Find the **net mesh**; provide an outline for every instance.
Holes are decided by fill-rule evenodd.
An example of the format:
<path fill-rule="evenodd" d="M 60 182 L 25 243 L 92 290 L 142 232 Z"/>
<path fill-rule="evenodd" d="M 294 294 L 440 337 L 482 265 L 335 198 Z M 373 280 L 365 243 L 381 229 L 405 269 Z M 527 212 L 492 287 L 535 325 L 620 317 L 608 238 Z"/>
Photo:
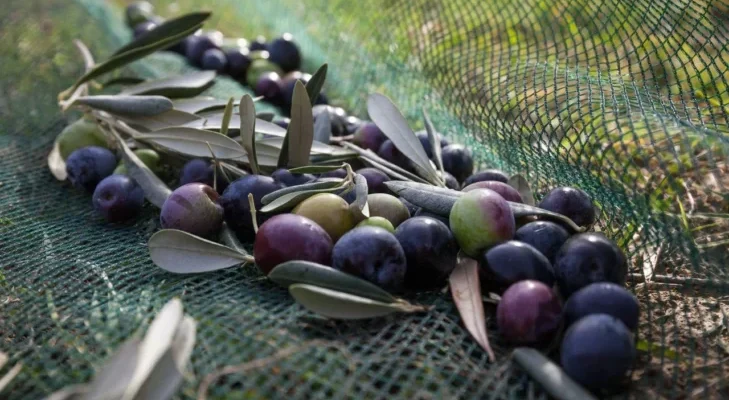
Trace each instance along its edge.
<path fill-rule="evenodd" d="M 367 93 L 378 91 L 390 96 L 416 128 L 422 127 L 420 109 L 427 108 L 438 130 L 471 148 L 480 164 L 526 175 L 539 197 L 556 185 L 578 186 L 592 195 L 600 209 L 598 228 L 619 243 L 630 259 L 630 286 L 641 301 L 642 313 L 637 338 L 641 351 L 630 379 L 612 395 L 636 398 L 729 397 L 729 277 L 726 270 L 729 214 L 727 151 L 729 7 L 726 2 L 702 0 L 521 0 L 375 0 L 360 2 L 337 0 L 209 0 L 153 1 L 163 17 L 207 7 L 215 12 L 206 25 L 230 36 L 255 37 L 292 32 L 302 49 L 309 72 L 325 61 L 330 65 L 327 91 L 335 103 L 364 118 Z M 265 280 L 251 267 L 188 277 L 168 274 L 152 265 L 145 244 L 159 224 L 151 206 L 132 224 L 108 226 L 93 212 L 89 197 L 53 179 L 44 162 L 56 134 L 75 116 L 60 114 L 55 97 L 81 74 L 82 63 L 71 41 L 80 38 L 100 60 L 131 37 L 121 18 L 125 1 L 4 0 L 0 12 L 0 334 L 0 349 L 25 366 L 6 392 L 10 399 L 40 398 L 66 385 L 87 381 L 122 341 L 149 324 L 151 316 L 172 297 L 180 297 L 200 328 L 190 371 L 178 398 L 196 398 L 199 383 L 222 366 L 242 364 L 237 372 L 214 380 L 206 394 L 213 398 L 499 398 L 546 397 L 537 384 L 509 362 L 509 347 L 491 335 L 499 359 L 492 364 L 465 331 L 447 293 L 426 293 L 413 300 L 436 306 L 431 313 L 344 323 L 322 319 L 296 305 L 286 291 Z M 178 56 L 158 53 L 132 65 L 127 72 L 149 78 L 180 73 L 189 70 Z M 239 85 L 222 77 L 208 93 L 224 99 L 245 93 Z"/>

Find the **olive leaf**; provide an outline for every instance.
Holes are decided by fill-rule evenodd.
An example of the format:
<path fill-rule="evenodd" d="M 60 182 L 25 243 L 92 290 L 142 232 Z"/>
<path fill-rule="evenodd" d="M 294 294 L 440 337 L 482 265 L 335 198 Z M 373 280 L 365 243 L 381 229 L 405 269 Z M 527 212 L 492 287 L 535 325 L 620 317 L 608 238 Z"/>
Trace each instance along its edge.
<path fill-rule="evenodd" d="M 242 244 L 233 230 L 229 227 L 227 223 L 224 223 L 220 235 L 220 239 L 225 245 L 239 253 L 243 255 L 248 255 L 248 253 Z"/>
<path fill-rule="evenodd" d="M 349 155 L 347 154 L 355 155 L 357 153 L 316 141 L 312 141 L 311 151 L 311 155 Z M 259 139 L 255 142 L 261 146 L 267 146 L 275 149 L 279 151 L 282 149 L 285 142 L 285 138 L 275 137 L 269 137 L 267 138 Z"/>
<path fill-rule="evenodd" d="M 343 185 L 344 179 L 338 178 L 330 178 L 330 180 L 312 182 L 304 184 L 286 187 L 280 189 L 270 193 L 262 197 L 261 201 L 264 206 L 283 196 L 292 193 L 311 190 L 326 189 Z"/>
<path fill-rule="evenodd" d="M 357 210 L 364 218 L 369 218 L 370 214 L 369 207 L 367 202 L 368 190 L 367 180 L 363 175 L 359 174 L 355 174 L 354 178 L 356 198 L 353 204 L 355 210 Z"/>
<path fill-rule="evenodd" d="M 133 400 L 159 361 L 171 346 L 178 328 L 183 318 L 183 309 L 182 304 L 179 299 L 173 299 L 162 308 L 150 325 L 139 347 L 138 354 L 138 360 L 133 374 L 120 400 Z"/>
<path fill-rule="evenodd" d="M 156 27 L 120 48 L 113 53 L 112 57 L 118 56 L 127 53 L 132 50 L 146 48 L 150 46 L 164 41 L 168 41 L 173 38 L 194 28 L 198 28 L 202 23 L 210 17 L 211 12 L 193 12 L 164 22 Z"/>
<path fill-rule="evenodd" d="M 363 319 L 379 317 L 398 312 L 409 313 L 427 311 L 427 307 L 414 305 L 404 302 L 394 302 L 388 303 L 313 285 L 303 284 L 294 284 L 289 287 L 289 292 L 297 302 L 309 310 L 327 317 L 337 319 Z"/>
<path fill-rule="evenodd" d="M 231 248 L 196 236 L 180 230 L 166 229 L 157 232 L 149 239 L 148 246 L 152 261 L 159 267 L 169 272 L 181 274 L 208 272 L 235 266 L 245 262 L 252 262 L 251 256 Z"/>
<path fill-rule="evenodd" d="M 122 157 L 127 170 L 127 175 L 135 181 L 142 189 L 147 200 L 160 209 L 171 193 L 171 189 L 150 170 L 128 146 L 125 142 L 119 135 L 114 128 L 110 128 L 112 135 L 121 149 Z"/>
<path fill-rule="evenodd" d="M 583 388 L 568 376 L 561 368 L 535 349 L 523 347 L 519 347 L 513 350 L 512 355 L 513 360 L 522 368 L 548 392 L 552 396 L 556 399 L 563 400 L 596 400 L 597 398 L 588 391 Z"/>
<path fill-rule="evenodd" d="M 222 100 L 207 96 L 178 99 L 173 101 L 174 107 L 176 110 L 183 111 L 188 113 L 195 114 L 220 110 L 225 108 L 227 102 Z M 233 106 L 238 106 L 240 102 L 236 101 Z"/>
<path fill-rule="evenodd" d="M 231 96 L 224 110 L 220 133 L 227 136 L 231 118 L 232 117 L 234 100 Z"/>
<path fill-rule="evenodd" d="M 390 294 L 377 286 L 369 282 L 347 273 L 342 272 L 331 267 L 312 262 L 299 260 L 293 260 L 278 265 L 268 274 L 268 278 L 274 282 L 286 288 L 295 284 L 307 284 L 335 290 L 342 292 L 367 298 L 385 303 L 391 303 L 399 301 Z"/>
<path fill-rule="evenodd" d="M 74 399 L 95 400 L 126 399 L 130 400 L 149 399 L 169 400 L 177 391 L 182 381 L 182 373 L 186 370 L 196 339 L 196 321 L 183 313 L 182 306 L 178 299 L 173 299 L 162 308 L 150 325 L 143 339 L 131 338 L 124 343 L 89 384 L 69 386 L 52 394 L 47 400 L 67 400 Z"/>
<path fill-rule="evenodd" d="M 333 193 L 340 189 L 341 189 L 341 184 L 333 188 L 314 190 L 300 191 L 286 194 L 272 201 L 266 205 L 259 211 L 265 213 L 275 212 L 279 211 L 292 209 L 297 205 L 308 198 L 320 193 Z"/>
<path fill-rule="evenodd" d="M 227 175 L 233 177 L 232 181 L 249 174 L 246 171 L 239 168 L 232 164 L 225 162 L 220 162 L 221 170 L 224 170 Z"/>
<path fill-rule="evenodd" d="M 406 176 L 399 173 L 393 170 L 387 166 L 371 159 L 367 158 L 361 158 L 362 162 L 366 165 L 370 167 L 375 168 L 383 172 L 391 178 L 405 181 L 409 181 L 414 182 L 414 181 Z"/>
<path fill-rule="evenodd" d="M 60 151 L 60 146 L 59 142 L 60 134 L 58 135 L 54 141 L 53 147 L 47 158 L 47 162 L 49 170 L 56 179 L 60 181 L 65 181 L 67 177 L 66 166 L 65 162 L 62 157 Z"/>
<path fill-rule="evenodd" d="M 85 68 L 86 72 L 94 67 L 95 63 L 93 56 L 88 48 L 81 40 L 75 39 L 74 44 L 81 53 L 84 60 Z"/>
<path fill-rule="evenodd" d="M 226 160 L 238 159 L 246 155 L 243 147 L 237 142 L 226 136 L 211 131 L 182 127 L 174 127 L 159 130 L 149 133 L 142 134 L 138 140 L 159 146 L 166 149 L 185 155 L 198 158 L 211 158 L 210 148 L 213 149 L 215 157 L 219 159 Z"/>
<path fill-rule="evenodd" d="M 118 94 L 123 95 L 156 95 L 165 96 L 169 98 L 186 98 L 196 96 L 212 86 L 217 75 L 215 71 L 203 71 L 143 82 L 136 85 L 125 88 Z M 216 108 L 209 105 L 202 109 Z"/>
<path fill-rule="evenodd" d="M 296 174 L 303 174 L 307 173 L 314 174 L 318 174 L 335 171 L 344 168 L 346 164 L 342 164 L 340 165 L 310 165 L 299 167 L 289 169 L 289 172 Z"/>
<path fill-rule="evenodd" d="M 154 131 L 166 128 L 181 126 L 186 126 L 195 122 L 203 123 L 205 120 L 199 116 L 182 111 L 173 109 L 158 115 L 150 116 L 135 116 L 115 115 L 118 119 L 125 122 L 131 126 L 144 131 Z"/>
<path fill-rule="evenodd" d="M 331 138 L 331 118 L 328 112 L 320 113 L 314 123 L 314 132 L 313 136 L 314 140 L 320 142 L 325 143 L 329 143 Z"/>
<path fill-rule="evenodd" d="M 478 264 L 475 260 L 465 257 L 460 257 L 456 266 L 449 277 L 449 286 L 455 303 L 465 327 L 476 341 L 487 353 L 492 362 L 496 360 L 494 353 L 490 346 L 486 329 L 486 322 L 482 298 L 478 269 Z"/>
<path fill-rule="evenodd" d="M 342 146 L 351 150 L 358 154 L 362 158 L 364 162 L 368 162 L 376 168 L 381 170 L 393 178 L 424 183 L 428 184 L 428 181 L 382 158 L 372 151 L 368 149 L 364 149 L 351 143 L 343 142 Z"/>
<path fill-rule="evenodd" d="M 256 125 L 255 108 L 252 98 L 246 94 L 241 99 L 239 108 L 240 114 L 240 137 L 241 143 L 248 156 L 249 164 L 252 171 L 255 175 L 259 173 L 259 169 L 256 152 L 255 129 Z"/>
<path fill-rule="evenodd" d="M 137 365 L 139 348 L 141 344 L 140 340 L 136 338 L 132 338 L 124 343 L 106 363 L 89 384 L 87 388 L 84 400 L 101 400 L 107 398 L 117 398 L 121 397 L 132 378 Z"/>
<path fill-rule="evenodd" d="M 521 196 L 524 204 L 531 206 L 535 206 L 535 201 L 533 193 L 527 180 L 523 176 L 519 174 L 515 174 L 508 179 L 508 184 L 517 190 Z"/>
<path fill-rule="evenodd" d="M 257 114 L 256 113 L 256 118 L 269 122 L 272 122 L 275 117 L 275 116 L 273 113 L 269 112 L 262 112 Z"/>
<path fill-rule="evenodd" d="M 325 82 L 328 69 L 328 64 L 321 65 L 309 80 L 306 85 L 306 89 L 309 99 L 310 104 L 315 104 L 322 89 L 324 82 Z"/>
<path fill-rule="evenodd" d="M 71 92 L 70 97 L 65 101 L 60 101 L 59 103 L 63 112 L 65 112 L 76 100 L 76 99 L 88 93 L 88 84 L 80 84 L 73 90 L 70 89 L 64 93 Z M 87 46 L 80 40 L 74 40 L 74 44 L 81 54 L 85 65 L 85 72 L 88 72 L 94 68 L 95 62 L 91 53 Z M 59 95 L 59 100 L 62 100 L 61 95 Z"/>
<path fill-rule="evenodd" d="M 313 139 L 313 116 L 311 103 L 307 95 L 305 86 L 298 79 L 295 84 L 292 100 L 291 115 L 291 121 L 288 127 L 279 157 L 278 164 L 279 169 L 289 166 L 294 167 L 308 165 Z"/>
<path fill-rule="evenodd" d="M 439 185 L 444 185 L 437 173 L 430 162 L 421 143 L 413 131 L 408 125 L 404 117 L 400 111 L 392 102 L 388 97 L 378 93 L 373 93 L 368 97 L 367 106 L 368 114 L 372 120 L 393 143 L 397 149 L 413 162 L 414 166 L 428 182 Z"/>
<path fill-rule="evenodd" d="M 443 216 L 449 216 L 454 203 L 466 193 L 464 192 L 422 184 L 414 182 L 396 181 L 389 181 L 384 183 L 392 192 L 417 206 L 422 208 L 430 212 Z M 563 223 L 576 232 L 584 232 L 588 227 L 581 227 L 574 223 L 569 217 L 540 208 L 520 203 L 510 202 L 506 201 L 513 213 L 515 218 L 530 216 L 536 216 L 541 218 Z"/>
<path fill-rule="evenodd" d="M 445 176 L 445 172 L 442 160 L 442 155 L 440 142 L 440 138 L 432 123 L 432 122 L 425 108 L 423 108 L 423 113 L 424 123 L 432 149 L 433 158 L 438 169 L 440 173 L 440 178 L 444 183 Z"/>
<path fill-rule="evenodd" d="M 81 77 L 68 89 L 59 95 L 60 100 L 64 98 L 70 93 L 73 93 L 79 86 L 89 81 L 144 57 L 178 42 L 187 36 L 193 33 L 202 27 L 202 23 L 190 25 L 191 20 L 182 20 L 184 16 L 174 20 L 171 20 L 154 30 L 156 30 L 167 24 L 177 21 L 182 21 L 178 24 L 174 24 L 174 30 L 169 30 L 169 36 L 152 43 L 147 44 L 143 46 L 135 46 L 123 52 L 117 52 L 105 62 L 95 65 L 95 67 L 88 71 Z M 206 19 L 210 14 L 208 13 L 199 13 L 204 14 Z"/>
<path fill-rule="evenodd" d="M 173 109 L 173 105 L 172 101 L 165 97 L 159 96 L 137 96 L 107 95 L 100 95 L 96 96 L 84 96 L 77 98 L 72 105 L 82 105 L 99 110 L 106 111 L 115 114 L 121 114 L 129 116 L 152 116 L 161 114 Z"/>
<path fill-rule="evenodd" d="M 135 85 L 146 81 L 142 78 L 127 76 L 120 76 L 118 77 L 112 78 L 103 83 L 102 86 L 105 88 L 118 85 L 124 86 L 129 85 Z"/>
<path fill-rule="evenodd" d="M 212 115 L 208 116 L 204 119 L 198 117 L 197 120 L 184 124 L 183 126 L 192 128 L 216 131 L 221 131 L 223 115 L 222 113 Z M 256 119 L 256 133 L 274 136 L 284 137 L 286 134 L 286 130 L 278 125 L 272 123 L 261 119 Z M 231 118 L 229 132 L 236 132 L 239 130 L 240 122 L 240 114 L 233 114 Z"/>
<path fill-rule="evenodd" d="M 15 379 L 22 369 L 22 363 L 16 363 L 4 376 L 0 377 L 0 393 Z"/>

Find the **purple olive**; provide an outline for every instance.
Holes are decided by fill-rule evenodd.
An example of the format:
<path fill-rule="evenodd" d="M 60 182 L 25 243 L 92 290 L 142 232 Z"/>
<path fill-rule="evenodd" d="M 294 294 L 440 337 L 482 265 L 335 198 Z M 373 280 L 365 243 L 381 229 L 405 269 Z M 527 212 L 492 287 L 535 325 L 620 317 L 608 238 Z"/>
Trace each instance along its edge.
<path fill-rule="evenodd" d="M 523 200 L 519 192 L 514 188 L 505 183 L 497 181 L 479 181 L 466 186 L 461 191 L 466 192 L 476 189 L 489 189 L 494 191 L 501 195 L 505 200 L 518 203 L 523 203 Z"/>
<path fill-rule="evenodd" d="M 141 188 L 132 179 L 125 175 L 112 175 L 103 179 L 96 187 L 92 199 L 95 210 L 105 218 L 108 222 L 117 222 L 127 220 L 133 218 L 141 211 L 144 201 L 144 194 Z"/>
<path fill-rule="evenodd" d="M 372 122 L 368 122 L 361 125 L 354 135 L 353 142 L 356 145 L 362 148 L 371 150 L 377 152 L 382 144 L 388 139 L 381 130 Z"/>
<path fill-rule="evenodd" d="M 325 265 L 330 265 L 333 245 L 330 237 L 323 228 L 308 218 L 293 214 L 281 214 L 268 219 L 259 229 L 255 237 L 254 250 L 253 249 L 256 265 L 266 276 L 273 268 L 282 263 L 293 260 L 301 260 L 314 262 Z"/>
<path fill-rule="evenodd" d="M 218 203 L 219 195 L 212 187 L 199 183 L 192 183 L 176 188 L 163 204 L 160 217 L 161 224 L 164 229 L 178 229 L 202 237 L 209 237 L 221 229 L 223 221 L 223 209 Z"/>
<path fill-rule="evenodd" d="M 383 184 L 391 179 L 383 172 L 377 169 L 373 168 L 364 168 L 355 171 L 365 177 L 368 187 L 368 193 L 389 193 L 389 189 Z"/>
<path fill-rule="evenodd" d="M 562 317 L 562 308 L 558 298 L 551 288 L 541 282 L 532 280 L 525 280 L 514 284 L 505 291 L 497 307 L 497 322 L 500 333 L 508 342 L 518 345 L 528 345 L 541 346 L 546 344 L 553 339 L 560 329 Z"/>

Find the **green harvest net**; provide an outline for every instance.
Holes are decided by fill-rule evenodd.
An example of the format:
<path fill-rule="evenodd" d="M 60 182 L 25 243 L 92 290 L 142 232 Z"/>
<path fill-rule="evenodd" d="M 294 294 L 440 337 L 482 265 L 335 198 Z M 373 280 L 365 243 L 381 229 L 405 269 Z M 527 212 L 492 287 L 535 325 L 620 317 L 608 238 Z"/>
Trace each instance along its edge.
<path fill-rule="evenodd" d="M 513 0 L 184 0 L 153 2 L 163 17 L 204 8 L 215 12 L 205 27 L 233 36 L 251 37 L 291 32 L 301 46 L 309 72 L 325 61 L 331 66 L 326 88 L 333 102 L 364 118 L 367 93 L 378 91 L 389 96 L 418 129 L 421 107 L 427 108 L 438 130 L 471 147 L 479 163 L 526 175 L 540 197 L 545 189 L 559 185 L 578 186 L 591 194 L 601 209 L 599 228 L 626 250 L 631 266 L 630 285 L 641 301 L 642 313 L 637 339 L 641 353 L 630 378 L 614 395 L 636 398 L 715 398 L 729 396 L 729 284 L 727 246 L 729 240 L 728 141 L 729 89 L 729 6 L 719 1 Z M 190 373 L 178 398 L 194 398 L 204 377 L 224 366 L 248 363 L 244 371 L 215 380 L 206 395 L 213 398 L 545 398 L 542 389 L 509 361 L 509 347 L 490 334 L 499 359 L 492 364 L 464 330 L 448 293 L 428 293 L 412 300 L 436 306 L 430 313 L 345 323 L 322 319 L 298 306 L 284 290 L 267 281 L 253 268 L 240 268 L 191 277 L 168 274 L 151 264 L 145 242 L 158 227 L 157 212 L 150 206 L 133 224 L 109 226 L 93 213 L 89 197 L 54 179 L 44 163 L 55 136 L 73 116 L 60 114 L 55 97 L 81 74 L 82 63 L 71 40 L 82 39 L 100 60 L 131 38 L 121 19 L 124 1 L 3 0 L 0 12 L 0 347 L 24 367 L 5 393 L 10 399 L 37 399 L 64 386 L 87 381 L 122 341 L 147 325 L 154 313 L 172 297 L 179 296 L 200 327 Z M 128 71 L 147 78 L 178 74 L 188 69 L 179 56 L 159 53 L 136 63 Z M 239 85 L 222 77 L 208 93 L 224 99 L 245 93 Z"/>

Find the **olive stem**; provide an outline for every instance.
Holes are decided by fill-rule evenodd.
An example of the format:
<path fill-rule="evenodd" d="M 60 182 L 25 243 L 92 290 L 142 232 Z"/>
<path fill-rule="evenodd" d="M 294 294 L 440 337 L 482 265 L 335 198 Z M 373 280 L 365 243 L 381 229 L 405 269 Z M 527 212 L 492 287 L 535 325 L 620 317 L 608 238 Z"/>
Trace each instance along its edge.
<path fill-rule="evenodd" d="M 252 193 L 248 193 L 248 198 L 250 209 L 253 227 L 254 229 L 254 233 L 256 233 L 257 235 L 258 230 L 258 226 L 256 213 L 256 209 L 254 201 L 254 198 Z"/>
<path fill-rule="evenodd" d="M 217 177 L 218 161 L 212 148 L 209 143 L 206 140 L 206 144 L 210 151 L 212 156 L 213 161 L 214 173 L 213 187 L 216 192 L 217 192 Z"/>

